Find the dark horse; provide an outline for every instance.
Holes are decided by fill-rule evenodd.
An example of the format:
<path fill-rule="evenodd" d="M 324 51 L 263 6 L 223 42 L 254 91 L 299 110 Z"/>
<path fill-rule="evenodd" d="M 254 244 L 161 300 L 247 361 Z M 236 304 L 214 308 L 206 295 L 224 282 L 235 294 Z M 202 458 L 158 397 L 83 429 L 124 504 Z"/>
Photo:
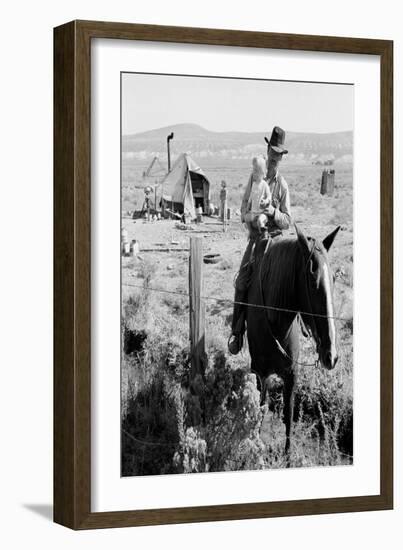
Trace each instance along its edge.
<path fill-rule="evenodd" d="M 263 256 L 258 254 L 261 258 L 254 271 L 248 293 L 247 326 L 247 334 L 251 359 L 251 368 L 259 377 L 261 384 L 261 397 L 264 402 L 266 391 L 266 381 L 269 375 L 276 374 L 283 380 L 284 410 L 284 421 L 286 429 L 286 437 L 285 452 L 289 454 L 291 429 L 293 416 L 294 394 L 298 365 L 300 321 L 296 312 L 300 312 L 303 322 L 315 340 L 319 360 L 324 369 L 333 369 L 337 363 L 336 336 L 333 302 L 333 277 L 329 264 L 327 254 L 340 228 L 339 226 L 321 242 L 306 236 L 296 227 L 297 239 L 279 238 L 270 242 Z M 253 305 L 273 306 L 280 310 L 254 307 Z M 256 245 L 262 246 L 264 241 Z"/>

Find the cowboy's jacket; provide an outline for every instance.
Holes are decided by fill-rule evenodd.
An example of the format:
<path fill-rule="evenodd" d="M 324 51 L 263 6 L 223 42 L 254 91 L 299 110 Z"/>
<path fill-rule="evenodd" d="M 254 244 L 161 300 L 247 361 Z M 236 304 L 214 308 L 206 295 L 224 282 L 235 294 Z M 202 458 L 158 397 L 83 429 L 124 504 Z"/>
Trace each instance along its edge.
<path fill-rule="evenodd" d="M 276 229 L 284 230 L 289 228 L 291 221 L 291 213 L 289 191 L 286 179 L 277 172 L 269 183 L 268 181 L 272 197 L 271 204 L 275 209 L 273 215 L 269 215 L 269 206 L 261 211 L 268 216 L 268 223 L 267 225 L 269 232 Z M 250 203 L 249 199 L 252 187 L 252 176 L 251 176 L 246 187 L 241 206 L 241 220 L 243 221 L 246 213 L 250 210 Z"/>

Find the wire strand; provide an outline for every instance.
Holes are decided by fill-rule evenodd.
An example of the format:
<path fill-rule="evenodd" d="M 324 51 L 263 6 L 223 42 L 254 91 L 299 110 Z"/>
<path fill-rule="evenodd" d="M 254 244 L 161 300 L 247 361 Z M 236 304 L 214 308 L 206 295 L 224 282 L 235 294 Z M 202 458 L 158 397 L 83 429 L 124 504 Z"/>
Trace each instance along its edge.
<path fill-rule="evenodd" d="M 247 306 L 260 309 L 265 309 L 282 312 L 300 314 L 309 316 L 342 321 L 350 321 L 350 318 L 337 316 L 326 316 L 328 315 L 314 313 L 273 306 L 253 304 L 247 302 L 235 301 L 227 298 L 223 298 L 212 296 L 201 296 L 201 299 L 205 300 L 209 300 Z M 125 286 L 162 293 L 178 295 L 185 297 L 189 297 L 188 293 L 158 288 L 156 288 L 140 285 L 136 285 L 132 283 L 123 283 L 123 286 Z"/>
<path fill-rule="evenodd" d="M 126 430 L 122 429 L 122 433 L 126 434 L 125 435 L 136 443 L 143 445 L 149 446 L 164 447 L 175 447 L 175 444 L 171 443 L 169 444 L 165 444 L 157 442 L 147 441 L 139 439 L 135 437 L 128 432 Z"/>

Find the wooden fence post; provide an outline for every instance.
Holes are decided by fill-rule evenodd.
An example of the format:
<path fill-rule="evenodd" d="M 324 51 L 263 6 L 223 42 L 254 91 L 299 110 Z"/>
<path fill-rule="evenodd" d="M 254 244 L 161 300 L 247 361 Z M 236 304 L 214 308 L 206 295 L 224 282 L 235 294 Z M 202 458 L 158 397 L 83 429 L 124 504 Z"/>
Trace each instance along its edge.
<path fill-rule="evenodd" d="M 202 299 L 203 283 L 203 242 L 202 238 L 191 236 L 190 241 L 189 272 L 189 295 L 190 317 L 190 332 L 191 354 L 191 382 L 194 382 L 198 374 L 204 377 L 205 369 L 205 305 Z"/>
<path fill-rule="evenodd" d="M 335 170 L 333 169 L 326 169 L 322 171 L 321 187 L 320 192 L 323 196 L 324 195 L 332 196 L 334 192 L 335 176 Z"/>

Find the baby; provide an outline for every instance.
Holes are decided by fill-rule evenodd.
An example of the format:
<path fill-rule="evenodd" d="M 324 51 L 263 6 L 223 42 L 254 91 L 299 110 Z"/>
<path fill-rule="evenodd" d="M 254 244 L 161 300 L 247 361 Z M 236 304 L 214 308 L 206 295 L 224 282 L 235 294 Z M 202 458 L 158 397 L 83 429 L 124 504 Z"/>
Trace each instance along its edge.
<path fill-rule="evenodd" d="M 267 224 L 268 218 L 264 211 L 269 205 L 271 201 L 271 193 L 269 185 L 264 178 L 267 168 L 265 159 L 262 157 L 254 157 L 252 163 L 253 169 L 243 198 L 241 210 L 241 219 L 245 224 L 250 234 L 258 230 L 260 233 Z"/>

